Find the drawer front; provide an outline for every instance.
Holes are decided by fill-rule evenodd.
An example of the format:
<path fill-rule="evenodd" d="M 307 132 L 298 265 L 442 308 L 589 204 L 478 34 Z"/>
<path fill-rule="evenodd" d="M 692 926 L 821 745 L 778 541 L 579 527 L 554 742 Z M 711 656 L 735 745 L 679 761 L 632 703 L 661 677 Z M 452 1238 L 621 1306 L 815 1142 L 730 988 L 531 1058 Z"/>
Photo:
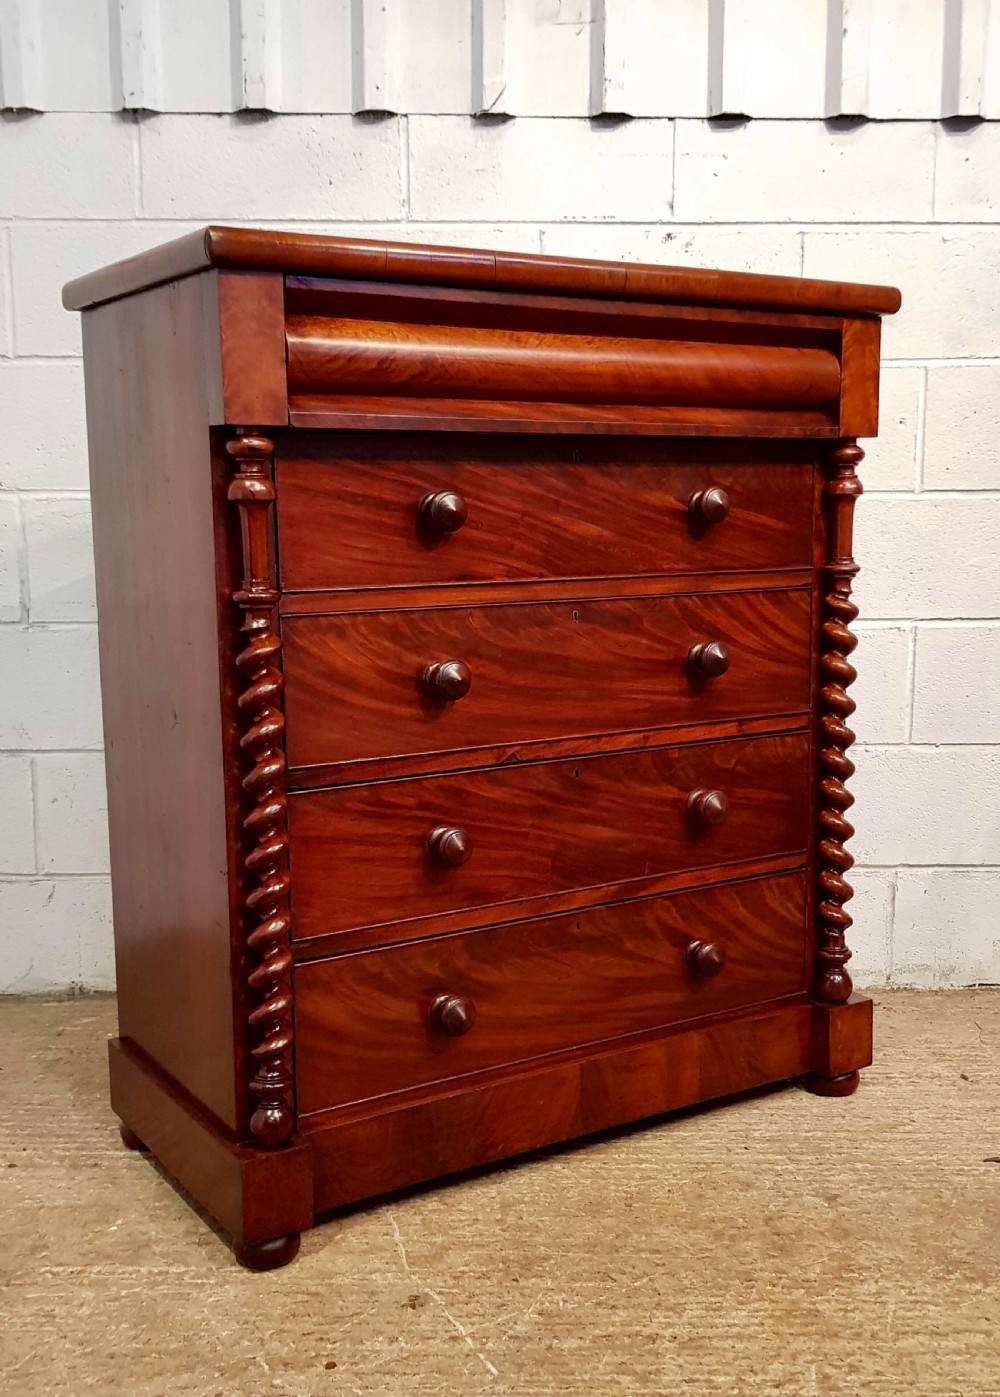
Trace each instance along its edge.
<path fill-rule="evenodd" d="M 801 992 L 806 986 L 805 875 L 797 873 L 595 908 L 588 911 L 334 958 L 298 967 L 295 978 L 298 1107 L 305 1114 L 538 1056 Z M 694 938 L 715 948 L 715 954 L 698 959 L 688 951 Z M 464 1027 L 474 1011 L 475 1024 L 458 1037 L 446 1030 Z M 722 958 L 722 970 L 709 977 L 702 970 Z"/>
<path fill-rule="evenodd" d="M 295 766 L 466 749 L 806 711 L 809 704 L 810 594 L 800 590 L 402 610 L 285 618 L 283 629 L 288 761 Z M 427 668 L 452 661 L 465 665 L 472 685 L 464 696 L 453 700 L 436 694 Z M 728 647 L 729 670 L 714 679 L 695 673 L 688 658 L 691 646 L 716 640 Z"/>
<path fill-rule="evenodd" d="M 709 454 L 692 447 L 687 461 L 658 464 L 648 458 L 666 455 L 662 447 L 648 446 L 637 461 L 635 448 L 584 448 L 595 464 L 573 464 L 571 450 L 563 447 L 560 461 L 542 446 L 473 446 L 479 459 L 462 459 L 440 445 L 425 454 L 386 443 L 376 459 L 331 447 L 328 440 L 317 442 L 291 442 L 277 462 L 278 520 L 282 586 L 287 590 L 610 577 L 665 573 L 809 567 L 811 559 L 813 465 L 768 463 L 767 453 L 738 445 Z M 688 501 L 699 491 L 723 488 L 730 502 L 728 516 L 712 525 L 689 514 Z M 454 504 L 421 507 L 421 502 L 436 494 L 458 494 L 466 518 L 454 532 Z"/>
<path fill-rule="evenodd" d="M 290 796 L 289 811 L 295 935 L 304 937 L 467 910 L 729 862 L 798 851 L 808 844 L 808 735 L 804 732 L 487 769 L 455 775 L 382 782 Z"/>

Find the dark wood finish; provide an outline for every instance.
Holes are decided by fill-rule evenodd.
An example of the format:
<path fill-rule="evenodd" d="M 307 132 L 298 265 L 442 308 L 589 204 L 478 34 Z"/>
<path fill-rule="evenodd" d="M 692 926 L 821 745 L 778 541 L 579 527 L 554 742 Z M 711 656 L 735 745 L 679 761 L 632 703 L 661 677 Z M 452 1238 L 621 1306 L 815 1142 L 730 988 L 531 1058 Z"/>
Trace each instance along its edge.
<path fill-rule="evenodd" d="M 836 1005 L 816 1004 L 813 1025 L 811 1072 L 806 1082 L 808 1089 L 819 1095 L 849 1095 L 859 1083 L 858 1070 L 871 1064 L 872 1058 L 872 1030 L 873 1008 L 871 999 L 853 992 L 848 1000 Z"/>
<path fill-rule="evenodd" d="M 847 319 L 844 324 L 841 356 L 843 380 L 840 407 L 840 433 L 841 437 L 876 436 L 878 429 L 880 343 L 881 324 L 878 319 Z"/>
<path fill-rule="evenodd" d="M 689 968 L 702 977 L 711 978 L 721 973 L 726 964 L 726 954 L 724 946 L 712 941 L 696 940 L 690 943 L 686 950 L 686 958 Z"/>
<path fill-rule="evenodd" d="M 247 726 L 239 742 L 250 766 L 242 782 L 250 806 L 242 822 L 249 841 L 244 865 L 251 886 L 245 899 L 249 928 L 245 945 L 252 964 L 247 981 L 253 1003 L 247 1019 L 255 1068 L 248 1085 L 256 1104 L 249 1122 L 250 1136 L 265 1149 L 285 1145 L 294 1130 L 292 1058 L 293 1049 L 287 815 L 280 651 L 276 614 L 275 568 L 271 554 L 271 515 L 274 499 L 272 441 L 259 435 L 240 435 L 226 445 L 237 470 L 226 495 L 239 509 L 242 538 L 243 578 L 233 598 L 242 613 L 241 636 L 243 644 L 234 661 L 243 681 L 237 704 Z"/>
<path fill-rule="evenodd" d="M 229 1236 L 241 1264 L 259 1271 L 289 1262 L 315 1211 L 730 1092 L 800 1077 L 817 1094 L 847 1095 L 871 1057 L 871 1003 L 853 993 L 846 966 L 851 650 L 856 437 L 876 430 L 879 314 L 899 305 L 893 289 L 213 228 L 67 286 L 63 299 L 84 314 L 121 1034 L 110 1046 L 112 1099 L 126 1147 L 149 1150 Z"/>
<path fill-rule="evenodd" d="M 279 274 L 219 272 L 214 277 L 221 355 L 222 421 L 236 424 L 281 425 L 287 423 L 288 409 L 286 379 L 284 294 L 283 279 Z"/>
<path fill-rule="evenodd" d="M 428 1019 L 431 1027 L 452 1037 L 462 1036 L 474 1027 L 478 1015 L 474 1001 L 466 997 L 445 992 L 435 996 L 431 1002 L 428 1013 Z"/>
<path fill-rule="evenodd" d="M 282 626 L 290 766 L 652 728 L 741 716 L 800 712 L 808 709 L 810 597 L 804 590 L 757 593 L 588 601 L 285 618 Z M 427 665 L 460 661 L 469 670 L 470 686 L 461 701 L 428 698 L 422 684 Z M 724 644 L 732 656 L 728 674 L 702 679 L 688 666 L 690 648 L 705 641 Z"/>
<path fill-rule="evenodd" d="M 152 1061 L 115 1038 L 108 1044 L 112 1107 L 131 1132 L 139 1137 L 165 1168 L 232 1240 L 254 1245 L 289 1236 L 313 1225 L 311 1150 L 300 1137 L 284 1150 L 264 1150 L 237 1143 L 204 1114 L 193 1099 L 157 1070 Z"/>
<path fill-rule="evenodd" d="M 119 1132 L 122 1143 L 129 1150 L 143 1153 L 148 1152 L 148 1148 L 142 1140 L 124 1123 L 119 1123 Z"/>
<path fill-rule="evenodd" d="M 895 288 L 762 275 L 453 248 L 213 226 L 68 283 L 62 294 L 65 308 L 79 310 L 214 266 L 272 271 L 314 276 L 333 276 L 513 290 L 553 289 L 565 294 L 608 295 L 700 305 L 752 306 L 888 314 L 899 310 L 900 294 Z"/>
<path fill-rule="evenodd" d="M 430 1179 L 736 1092 L 799 1077 L 808 1067 L 810 1012 L 807 1003 L 794 1003 L 715 1021 L 708 1025 L 648 1035 L 549 1059 L 529 1067 L 452 1083 L 447 1087 L 304 1118 L 303 1129 L 313 1148 L 317 1212 Z"/>
<path fill-rule="evenodd" d="M 223 740 L 226 660 L 220 662 L 219 593 L 228 586 L 224 536 L 218 565 L 213 525 L 218 509 L 208 425 L 210 417 L 203 288 L 193 279 L 98 309 L 85 317 L 83 329 L 99 625 L 120 1033 L 143 1049 L 227 1127 L 240 1125 L 240 1036 L 235 1029 L 231 969 L 228 825 Z"/>
<path fill-rule="evenodd" d="M 853 920 L 844 905 L 854 893 L 845 876 L 855 861 L 844 845 L 855 833 L 845 814 L 855 800 L 845 785 L 856 769 L 846 753 L 856 737 L 846 723 L 857 705 L 847 692 L 857 675 L 848 658 L 858 643 L 849 628 L 859 611 L 851 599 L 851 584 L 859 569 L 852 556 L 853 515 L 855 500 L 863 491 L 855 470 L 864 453 L 854 442 L 844 442 L 829 454 L 827 479 L 824 494 L 827 505 L 827 558 L 822 570 L 823 586 L 819 662 L 822 682 L 816 699 L 820 734 L 819 767 L 819 836 L 816 848 L 820 900 L 817 910 L 817 999 L 834 1005 L 848 1001 L 854 987 L 845 965 L 851 956 L 844 937 Z"/>
<path fill-rule="evenodd" d="M 447 582 L 500 582 L 807 566 L 811 560 L 813 449 L 777 444 L 706 449 L 701 443 L 672 449 L 662 443 L 606 443 L 584 439 L 571 446 L 544 442 L 406 441 L 304 434 L 279 442 L 276 473 L 283 586 L 289 591 L 358 586 L 419 586 Z M 421 527 L 422 501 L 445 495 L 460 495 L 467 516 L 462 530 L 441 536 Z M 689 501 L 702 491 L 725 493 L 730 516 L 707 530 L 690 516 Z"/>
<path fill-rule="evenodd" d="M 798 874 L 613 905 L 582 912 L 314 962 L 295 970 L 299 1112 L 306 1114 L 559 1051 L 803 992 L 807 982 L 806 954 L 801 934 L 805 903 L 805 878 Z M 477 1014 L 474 1029 L 456 1037 L 428 1022 L 430 1007 L 441 994 L 473 1000 Z M 692 923 L 724 947 L 726 966 L 718 977 L 692 971 L 687 958 Z"/>
<path fill-rule="evenodd" d="M 839 398 L 840 364 L 828 350 L 572 335 L 468 326 L 409 324 L 313 316 L 287 317 L 288 389 L 293 394 L 388 393 L 392 395 L 527 401 L 785 408 L 826 404 Z"/>
<path fill-rule="evenodd" d="M 710 487 L 697 490 L 688 499 L 688 516 L 695 528 L 707 528 L 720 523 L 728 517 L 731 509 L 731 498 L 729 492 L 721 487 Z"/>
<path fill-rule="evenodd" d="M 804 850 L 808 832 L 808 734 L 648 749 L 636 752 L 521 765 L 398 782 L 382 782 L 289 797 L 296 938 L 379 924 L 444 915 L 459 911 L 476 913 L 514 898 L 519 902 L 589 889 L 591 902 L 603 898 L 602 887 L 701 866 L 727 863 Z M 690 793 L 708 784 L 724 786 L 730 816 L 723 827 L 691 816 Z M 430 852 L 443 816 L 459 826 L 468 861 L 449 868 Z"/>
<path fill-rule="evenodd" d="M 837 402 L 829 410 L 797 409 L 724 408 L 697 406 L 670 407 L 582 403 L 559 403 L 439 398 L 429 399 L 383 395 L 296 395 L 289 397 L 289 422 L 292 427 L 341 431 L 533 434 L 652 437 L 673 436 L 739 438 L 834 438 L 838 436 Z"/>

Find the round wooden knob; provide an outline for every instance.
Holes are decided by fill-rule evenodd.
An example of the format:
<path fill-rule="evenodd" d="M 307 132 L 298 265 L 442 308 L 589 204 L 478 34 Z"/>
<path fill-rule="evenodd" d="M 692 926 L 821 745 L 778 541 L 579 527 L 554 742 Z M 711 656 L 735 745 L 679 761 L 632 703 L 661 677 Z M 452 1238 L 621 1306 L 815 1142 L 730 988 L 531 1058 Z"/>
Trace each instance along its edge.
<path fill-rule="evenodd" d="M 719 974 L 725 966 L 725 952 L 717 943 L 701 940 L 693 940 L 687 948 L 686 957 L 690 969 L 702 977 L 710 978 Z"/>
<path fill-rule="evenodd" d="M 730 653 L 727 646 L 722 641 L 711 641 L 694 644 L 689 650 L 687 659 L 690 669 L 697 675 L 712 678 L 721 676 L 728 670 L 730 663 Z"/>
<path fill-rule="evenodd" d="M 729 799 L 723 791 L 707 789 L 696 789 L 691 791 L 687 798 L 687 811 L 690 816 L 706 825 L 717 826 L 725 822 L 729 812 Z"/>
<path fill-rule="evenodd" d="M 712 487 L 694 492 L 688 500 L 688 512 L 692 522 L 705 527 L 721 523 L 729 514 L 731 503 L 729 493 L 721 487 Z"/>
<path fill-rule="evenodd" d="M 460 995 L 449 993 L 441 993 L 436 996 L 430 1005 L 429 1016 L 431 1026 L 448 1035 L 457 1037 L 468 1033 L 473 1027 L 476 1021 L 476 1010 L 474 1002 L 470 999 Z"/>
<path fill-rule="evenodd" d="M 469 693 L 472 680 L 471 671 L 465 663 L 459 660 L 448 660 L 428 665 L 423 672 L 422 681 L 424 688 L 433 696 L 451 701 L 460 699 Z"/>
<path fill-rule="evenodd" d="M 473 843 L 467 832 L 457 827 L 441 826 L 435 828 L 428 837 L 427 846 L 431 854 L 448 867 L 458 867 L 466 863 L 471 856 L 473 849 Z"/>
<path fill-rule="evenodd" d="M 425 495 L 419 504 L 418 513 L 420 523 L 430 531 L 442 534 L 451 534 L 461 529 L 468 519 L 468 509 L 466 503 L 461 495 L 452 491 L 439 491 Z"/>

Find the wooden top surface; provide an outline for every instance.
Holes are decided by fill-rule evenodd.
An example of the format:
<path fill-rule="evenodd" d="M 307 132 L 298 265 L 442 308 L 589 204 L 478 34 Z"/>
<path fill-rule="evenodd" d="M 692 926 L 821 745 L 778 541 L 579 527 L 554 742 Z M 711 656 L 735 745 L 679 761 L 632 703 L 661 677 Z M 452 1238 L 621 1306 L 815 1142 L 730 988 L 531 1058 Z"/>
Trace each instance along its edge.
<path fill-rule="evenodd" d="M 288 275 L 440 285 L 444 286 L 669 302 L 696 305 L 852 314 L 892 314 L 900 307 L 900 291 L 890 287 L 742 273 L 376 241 L 300 233 L 228 228 L 214 225 L 67 283 L 62 294 L 66 309 L 81 310 L 212 267 L 281 272 Z"/>

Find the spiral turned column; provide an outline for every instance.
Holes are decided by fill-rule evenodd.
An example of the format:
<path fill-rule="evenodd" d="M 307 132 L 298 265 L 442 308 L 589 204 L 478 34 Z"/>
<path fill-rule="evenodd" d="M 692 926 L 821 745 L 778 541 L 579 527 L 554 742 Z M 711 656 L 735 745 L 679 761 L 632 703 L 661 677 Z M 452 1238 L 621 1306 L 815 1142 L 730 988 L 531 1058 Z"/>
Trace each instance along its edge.
<path fill-rule="evenodd" d="M 851 598 L 852 581 L 859 569 L 852 556 L 854 505 L 863 488 L 855 472 L 865 453 L 853 440 L 842 440 L 829 452 L 825 464 L 826 551 L 820 626 L 818 715 L 819 773 L 817 872 L 818 876 L 816 998 L 825 1004 L 840 1005 L 850 998 L 853 986 L 846 965 L 851 955 L 845 936 L 853 921 L 845 906 L 854 893 L 845 876 L 855 861 L 844 845 L 855 833 L 845 814 L 855 800 L 845 785 L 856 770 L 847 753 L 856 736 L 846 723 L 857 707 L 847 691 L 857 676 L 849 658 L 858 641 L 849 628 L 859 613 Z"/>
<path fill-rule="evenodd" d="M 235 660 L 243 685 L 237 704 L 246 727 L 239 743 L 251 766 L 242 780 L 250 808 L 243 821 L 250 848 L 243 861 L 251 886 L 245 904 L 251 929 L 246 939 L 251 967 L 248 978 L 252 1007 L 248 1019 L 255 1070 L 248 1086 L 256 1103 L 249 1126 L 253 1143 L 268 1149 L 286 1145 L 295 1129 L 292 1102 L 292 1008 L 287 813 L 280 643 L 275 617 L 278 595 L 273 580 L 271 513 L 275 499 L 272 440 L 244 431 L 225 446 L 237 469 L 227 495 L 239 508 L 242 537 L 243 584 L 232 598 L 242 611 L 241 637 L 244 642 Z"/>

